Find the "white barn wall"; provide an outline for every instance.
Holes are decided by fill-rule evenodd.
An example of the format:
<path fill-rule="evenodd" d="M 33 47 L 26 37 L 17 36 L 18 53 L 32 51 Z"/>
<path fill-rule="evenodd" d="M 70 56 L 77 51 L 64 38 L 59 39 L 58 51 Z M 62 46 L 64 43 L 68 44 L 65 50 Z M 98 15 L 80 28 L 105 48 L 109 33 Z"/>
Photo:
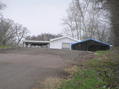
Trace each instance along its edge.
<path fill-rule="evenodd" d="M 71 43 L 69 44 L 76 42 L 77 42 L 77 41 L 70 39 L 66 37 L 67 38 L 64 38 L 56 40 L 50 42 L 50 48 L 55 49 L 62 49 L 62 43 Z"/>

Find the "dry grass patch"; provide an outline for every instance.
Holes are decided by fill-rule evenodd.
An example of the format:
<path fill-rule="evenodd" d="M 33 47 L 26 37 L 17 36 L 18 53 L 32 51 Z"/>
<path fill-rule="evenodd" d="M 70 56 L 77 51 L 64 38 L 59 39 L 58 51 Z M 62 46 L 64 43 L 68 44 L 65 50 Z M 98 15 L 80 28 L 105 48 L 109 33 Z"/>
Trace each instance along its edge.
<path fill-rule="evenodd" d="M 62 78 L 58 77 L 52 77 L 46 78 L 43 82 L 39 82 L 39 88 L 32 88 L 35 89 L 59 89 L 64 81 L 69 80 L 70 80 L 71 77 L 77 72 L 78 72 L 79 68 L 75 65 L 70 66 L 72 65 L 69 66 L 64 69 L 65 74 L 66 73 L 68 73 L 68 74 L 66 77 L 64 74 L 65 78 L 63 76 Z"/>
<path fill-rule="evenodd" d="M 42 88 L 43 89 L 56 89 L 60 88 L 60 87 L 64 80 L 65 82 L 65 79 L 63 78 L 54 77 L 50 77 L 45 80 L 46 81 L 41 82 Z M 65 77 L 69 78 L 67 77 L 72 77 L 77 71 L 78 73 L 79 68 L 75 65 L 74 66 L 70 66 L 64 69 L 65 72 L 68 73 L 69 76 L 65 76 Z"/>
<path fill-rule="evenodd" d="M 49 77 L 51 78 L 47 78 L 43 83 L 42 81 L 43 89 L 56 89 L 60 87 L 62 80 L 61 78 L 53 77 Z"/>
<path fill-rule="evenodd" d="M 55 77 L 50 77 L 46 79 L 42 82 L 40 82 L 40 87 L 38 88 L 32 88 L 35 89 L 58 89 L 59 88 L 61 84 L 63 79 Z"/>
<path fill-rule="evenodd" d="M 78 73 L 79 67 L 75 65 L 71 66 L 70 66 L 64 69 L 65 72 L 69 73 L 70 76 L 74 75 L 77 71 Z"/>

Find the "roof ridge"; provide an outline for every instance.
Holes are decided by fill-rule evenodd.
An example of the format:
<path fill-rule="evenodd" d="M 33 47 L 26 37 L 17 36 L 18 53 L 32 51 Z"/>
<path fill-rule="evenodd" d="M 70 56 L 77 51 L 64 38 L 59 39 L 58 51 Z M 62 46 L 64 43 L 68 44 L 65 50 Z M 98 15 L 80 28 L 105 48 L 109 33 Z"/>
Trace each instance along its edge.
<path fill-rule="evenodd" d="M 64 36 L 56 38 L 49 40 L 52 41 L 58 40 L 64 38 L 68 38 L 74 40 L 78 42 L 78 40 L 68 36 Z"/>

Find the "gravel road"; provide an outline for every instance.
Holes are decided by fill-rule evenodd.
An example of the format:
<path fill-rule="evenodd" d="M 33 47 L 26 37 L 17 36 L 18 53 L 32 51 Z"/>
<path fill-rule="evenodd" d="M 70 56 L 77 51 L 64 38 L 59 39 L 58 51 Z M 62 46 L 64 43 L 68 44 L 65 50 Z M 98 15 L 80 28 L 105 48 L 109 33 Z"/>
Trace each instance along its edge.
<path fill-rule="evenodd" d="M 38 81 L 40 80 L 41 81 L 48 77 L 53 76 L 59 76 L 63 70 L 63 69 L 65 65 L 64 59 L 70 55 L 71 56 L 76 56 L 76 58 L 78 54 L 79 56 L 79 52 L 75 52 L 74 53 L 75 55 L 71 54 L 73 53 L 69 51 L 61 51 L 45 49 L 40 49 L 27 48 L 23 48 L 19 49 L 14 49 L 4 50 L 0 50 L 0 89 L 32 89 L 37 82 Z M 86 53 L 82 52 L 80 53 L 82 53 L 86 55 Z M 77 53 L 77 55 L 75 54 Z M 71 58 L 70 56 L 69 58 Z"/>

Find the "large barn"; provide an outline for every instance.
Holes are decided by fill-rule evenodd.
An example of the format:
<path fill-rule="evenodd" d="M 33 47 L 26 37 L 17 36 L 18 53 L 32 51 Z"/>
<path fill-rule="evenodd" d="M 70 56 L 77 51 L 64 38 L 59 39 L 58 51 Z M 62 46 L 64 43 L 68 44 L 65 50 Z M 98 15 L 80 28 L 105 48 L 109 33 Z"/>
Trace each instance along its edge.
<path fill-rule="evenodd" d="M 71 50 L 76 50 L 89 51 L 94 51 L 105 50 L 109 50 L 110 49 L 110 45 L 107 43 L 102 42 L 98 40 L 92 39 L 85 39 L 87 40 L 83 40 L 79 42 L 73 43 L 71 47 L 73 49 Z"/>
<path fill-rule="evenodd" d="M 79 41 L 70 37 L 64 36 L 62 37 L 61 37 L 53 39 L 50 40 L 50 48 L 55 49 L 71 49 L 71 44 L 74 43 L 78 42 Z"/>

